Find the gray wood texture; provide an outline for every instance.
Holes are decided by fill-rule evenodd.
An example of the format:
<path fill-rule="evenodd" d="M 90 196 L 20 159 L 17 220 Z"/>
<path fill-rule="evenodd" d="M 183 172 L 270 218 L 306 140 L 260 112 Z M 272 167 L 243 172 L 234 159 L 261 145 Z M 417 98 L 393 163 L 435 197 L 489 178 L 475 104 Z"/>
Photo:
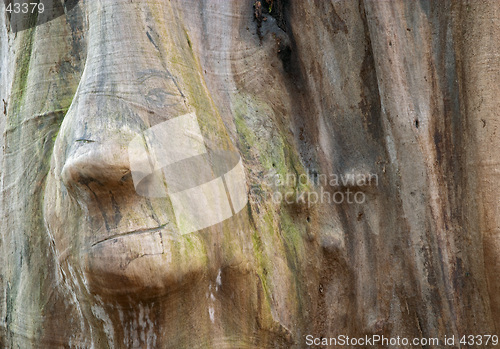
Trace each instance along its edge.
<path fill-rule="evenodd" d="M 500 165 L 500 98 L 500 1 L 374 1 L 335 1 L 103 0 L 82 0 L 65 15 L 14 34 L 4 13 L 0 17 L 0 348 L 305 348 L 305 335 L 332 337 L 343 334 L 353 337 L 375 334 L 391 337 L 439 337 L 497 333 L 500 329 L 500 187 L 497 182 Z M 144 198 L 134 190 L 127 147 L 136 133 L 190 111 L 196 113 L 207 148 L 238 152 L 244 164 L 248 205 L 225 221 L 192 234 L 178 235 L 170 198 Z M 333 202 L 334 194 L 350 191 L 362 202 Z M 368 180 L 342 183 L 346 175 Z"/>

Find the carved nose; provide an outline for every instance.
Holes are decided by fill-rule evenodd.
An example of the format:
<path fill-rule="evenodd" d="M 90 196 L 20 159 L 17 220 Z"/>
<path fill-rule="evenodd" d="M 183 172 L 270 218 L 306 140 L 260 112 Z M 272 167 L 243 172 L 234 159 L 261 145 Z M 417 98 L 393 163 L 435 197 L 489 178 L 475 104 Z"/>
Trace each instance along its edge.
<path fill-rule="evenodd" d="M 130 167 L 126 145 L 114 142 L 105 142 L 105 143 L 86 141 L 76 141 L 76 150 L 67 158 L 62 170 L 62 179 L 66 187 L 83 186 L 88 186 L 91 182 L 105 187 L 109 189 L 125 183 L 130 180 Z"/>

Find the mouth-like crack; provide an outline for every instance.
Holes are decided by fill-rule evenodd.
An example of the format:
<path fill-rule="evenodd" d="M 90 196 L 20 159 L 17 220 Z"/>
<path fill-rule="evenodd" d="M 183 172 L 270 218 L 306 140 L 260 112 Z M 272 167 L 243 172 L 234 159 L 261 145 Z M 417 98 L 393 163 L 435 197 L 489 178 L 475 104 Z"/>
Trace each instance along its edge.
<path fill-rule="evenodd" d="M 157 232 L 161 230 L 165 227 L 167 226 L 167 224 L 163 224 L 163 225 L 153 228 L 145 229 L 140 229 L 128 232 L 122 233 L 118 233 L 107 237 L 92 244 L 91 247 L 93 247 L 99 244 L 119 237 L 123 237 L 133 235 L 145 233 L 152 233 Z"/>

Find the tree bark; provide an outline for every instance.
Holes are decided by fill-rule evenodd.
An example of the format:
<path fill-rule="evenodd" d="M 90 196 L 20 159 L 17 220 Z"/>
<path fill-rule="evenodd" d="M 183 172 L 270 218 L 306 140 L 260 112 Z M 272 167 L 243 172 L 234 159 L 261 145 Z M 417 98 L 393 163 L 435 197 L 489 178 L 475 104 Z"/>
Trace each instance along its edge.
<path fill-rule="evenodd" d="M 0 97 L 5 111 L 0 115 L 0 291 L 0 346 L 4 348 L 306 348 L 308 334 L 316 338 L 380 336 L 391 338 L 443 338 L 454 336 L 456 347 L 478 347 L 458 342 L 463 335 L 500 334 L 500 256 L 497 173 L 499 71 L 498 22 L 500 3 L 493 1 L 368 0 L 352 1 L 245 1 L 81 0 L 50 20 L 40 15 L 39 25 L 14 32 L 7 16 L 0 16 Z M 237 153 L 243 163 L 247 206 L 223 221 L 189 234 L 182 234 L 172 197 L 144 198 L 134 183 L 128 147 L 136 135 L 188 113 L 194 114 L 207 149 Z M 189 167 L 182 179 L 206 175 L 202 169 Z"/>

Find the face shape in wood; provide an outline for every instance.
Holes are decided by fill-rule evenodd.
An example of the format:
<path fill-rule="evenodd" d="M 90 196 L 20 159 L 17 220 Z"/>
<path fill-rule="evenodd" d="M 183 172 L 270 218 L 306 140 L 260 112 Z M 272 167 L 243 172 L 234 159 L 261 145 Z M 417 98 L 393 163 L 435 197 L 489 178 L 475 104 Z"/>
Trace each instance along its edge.
<path fill-rule="evenodd" d="M 131 20 L 128 16 L 137 3 L 123 4 L 113 0 L 90 5 L 88 57 L 79 87 L 57 137 L 46 196 L 57 205 L 45 206 L 48 229 L 55 240 L 60 260 L 68 263 L 79 270 L 92 292 L 103 294 L 126 294 L 157 295 L 189 277 L 195 277 L 207 268 L 206 234 L 220 230 L 220 224 L 241 212 L 247 203 L 245 177 L 242 162 L 227 135 L 225 128 L 195 67 L 196 63 L 183 46 L 175 45 L 176 37 L 185 33 L 173 31 L 161 39 L 138 15 Z"/>

